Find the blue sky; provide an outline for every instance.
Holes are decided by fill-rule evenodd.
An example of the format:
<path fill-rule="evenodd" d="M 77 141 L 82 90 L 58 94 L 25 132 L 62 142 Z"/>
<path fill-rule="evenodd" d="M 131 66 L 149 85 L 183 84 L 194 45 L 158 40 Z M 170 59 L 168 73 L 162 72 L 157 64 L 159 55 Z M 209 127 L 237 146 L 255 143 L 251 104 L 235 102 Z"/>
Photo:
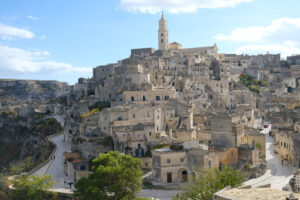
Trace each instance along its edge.
<path fill-rule="evenodd" d="M 220 53 L 246 53 L 250 54 L 265 53 L 281 53 L 283 58 L 288 55 L 300 53 L 300 0 L 175 0 L 89 0 L 85 1 L 81 0 L 25 0 L 0 0 L 0 78 L 36 79 L 41 80 L 56 80 L 65 81 L 74 84 L 78 77 L 92 77 L 92 67 L 115 62 L 128 57 L 132 48 L 152 47 L 157 49 L 157 37 L 158 21 L 161 15 L 161 10 L 165 11 L 165 16 L 168 21 L 170 42 L 177 41 L 185 47 L 197 47 L 217 44 Z"/>

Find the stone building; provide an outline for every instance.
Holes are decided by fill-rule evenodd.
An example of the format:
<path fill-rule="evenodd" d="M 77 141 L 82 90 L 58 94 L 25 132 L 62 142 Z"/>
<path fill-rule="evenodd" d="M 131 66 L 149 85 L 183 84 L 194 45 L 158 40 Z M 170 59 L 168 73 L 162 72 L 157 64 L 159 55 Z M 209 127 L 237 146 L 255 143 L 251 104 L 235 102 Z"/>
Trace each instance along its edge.
<path fill-rule="evenodd" d="M 195 171 L 199 168 L 203 169 L 212 168 L 219 168 L 219 155 L 212 151 L 204 150 L 200 149 L 180 150 L 173 150 L 169 148 L 162 148 L 164 149 L 159 149 L 152 151 L 152 163 L 153 181 L 157 183 L 164 184 L 178 184 L 183 183 L 189 181 L 191 177 L 195 175 Z"/>
<path fill-rule="evenodd" d="M 296 133 L 292 130 L 286 130 L 283 129 L 279 130 L 274 130 L 275 138 L 274 150 L 278 155 L 279 159 L 281 160 L 282 164 L 295 166 L 300 167 L 300 134 Z"/>
<path fill-rule="evenodd" d="M 262 133 L 255 129 L 247 128 L 245 130 L 245 133 L 242 139 L 242 144 L 247 144 L 253 149 L 255 149 L 259 147 L 259 157 L 264 158 L 265 158 L 266 154 L 266 135 Z"/>
<path fill-rule="evenodd" d="M 240 120 L 240 116 L 236 116 L 226 113 L 217 113 L 212 117 L 211 122 L 211 141 L 212 145 L 221 145 L 225 146 L 236 147 L 242 144 L 242 139 L 244 135 L 244 125 L 239 122 Z"/>
<path fill-rule="evenodd" d="M 176 42 L 173 42 L 169 44 L 169 50 L 173 50 L 177 51 L 181 49 L 182 49 L 182 45 Z"/>
<path fill-rule="evenodd" d="M 122 101 L 125 102 L 141 103 L 142 104 L 152 102 L 161 103 L 165 103 L 168 99 L 176 97 L 175 96 L 175 92 L 174 90 L 170 90 L 163 88 L 154 88 L 149 90 L 143 91 L 124 91 L 123 94 Z"/>
<path fill-rule="evenodd" d="M 288 56 L 287 58 L 287 62 L 292 65 L 300 65 L 300 55 L 295 55 L 293 56 Z"/>
<path fill-rule="evenodd" d="M 249 145 L 250 144 L 243 144 L 238 147 L 238 160 L 241 161 L 248 163 L 252 165 L 259 163 L 259 150 L 255 145 L 254 147 Z"/>
<path fill-rule="evenodd" d="M 233 165 L 237 163 L 238 161 L 239 156 L 237 148 L 233 147 L 226 147 L 222 145 L 214 145 L 212 150 L 218 153 L 219 155 L 219 160 L 220 164 L 225 165 Z"/>
<path fill-rule="evenodd" d="M 88 170 L 88 161 L 81 158 L 79 154 L 80 153 L 65 153 L 64 155 L 65 159 L 64 166 L 64 173 L 67 178 L 66 183 L 67 183 L 71 182 L 74 183 L 81 178 L 86 177 L 88 177 L 88 175 L 90 172 Z"/>

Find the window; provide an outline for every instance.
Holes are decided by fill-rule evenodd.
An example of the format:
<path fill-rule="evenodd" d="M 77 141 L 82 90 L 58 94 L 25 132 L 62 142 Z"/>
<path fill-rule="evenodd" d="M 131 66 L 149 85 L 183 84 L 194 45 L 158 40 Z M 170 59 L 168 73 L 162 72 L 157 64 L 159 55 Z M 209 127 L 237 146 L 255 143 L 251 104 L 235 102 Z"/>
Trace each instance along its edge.
<path fill-rule="evenodd" d="M 131 101 L 134 101 L 134 96 L 132 96 L 131 99 Z"/>
<path fill-rule="evenodd" d="M 181 160 L 181 163 L 184 163 L 184 158 L 181 158 L 180 162 Z"/>
<path fill-rule="evenodd" d="M 171 164 L 171 160 L 169 159 L 167 159 L 167 164 Z"/>
<path fill-rule="evenodd" d="M 149 136 L 151 136 L 151 134 L 153 133 L 149 132 Z"/>
<path fill-rule="evenodd" d="M 135 112 L 133 115 L 133 118 L 136 118 Z"/>
<path fill-rule="evenodd" d="M 165 95 L 165 100 L 168 100 L 169 98 L 168 94 L 166 97 Z"/>
<path fill-rule="evenodd" d="M 146 97 L 147 96 L 143 95 L 143 101 L 146 101 Z"/>
<path fill-rule="evenodd" d="M 147 117 L 150 117 L 150 112 L 148 111 L 147 113 Z"/>
<path fill-rule="evenodd" d="M 210 159 L 208 162 L 209 169 L 210 167 L 211 169 L 211 164 L 212 164 Z"/>
<path fill-rule="evenodd" d="M 234 152 L 231 152 L 232 157 L 234 157 Z"/>
<path fill-rule="evenodd" d="M 163 43 L 163 39 L 161 39 L 161 43 Z"/>
<path fill-rule="evenodd" d="M 161 33 L 162 38 L 163 37 L 163 33 Z"/>
<path fill-rule="evenodd" d="M 156 96 L 156 101 L 160 101 L 160 96 Z"/>

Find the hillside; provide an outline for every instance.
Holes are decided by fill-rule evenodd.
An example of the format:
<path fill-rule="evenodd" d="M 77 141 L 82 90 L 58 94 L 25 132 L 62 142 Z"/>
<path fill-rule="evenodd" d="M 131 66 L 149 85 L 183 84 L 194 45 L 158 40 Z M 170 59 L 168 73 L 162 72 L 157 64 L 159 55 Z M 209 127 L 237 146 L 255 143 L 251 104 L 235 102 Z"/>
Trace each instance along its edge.
<path fill-rule="evenodd" d="M 0 101 L 9 101 L 11 100 L 26 101 L 46 99 L 54 98 L 64 93 L 70 89 L 68 88 L 70 88 L 68 84 L 64 82 L 54 81 L 48 81 L 30 80 L 26 80 L 4 79 L 0 79 Z"/>

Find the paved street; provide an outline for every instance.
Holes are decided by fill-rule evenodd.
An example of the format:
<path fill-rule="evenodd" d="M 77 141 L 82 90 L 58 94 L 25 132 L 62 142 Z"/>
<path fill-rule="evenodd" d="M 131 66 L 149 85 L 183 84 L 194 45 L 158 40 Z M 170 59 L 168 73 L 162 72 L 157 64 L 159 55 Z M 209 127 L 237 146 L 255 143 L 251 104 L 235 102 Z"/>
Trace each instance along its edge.
<path fill-rule="evenodd" d="M 281 162 L 278 158 L 274 153 L 274 139 L 267 134 L 266 135 L 266 155 L 267 167 L 268 169 L 266 173 L 262 176 L 258 178 L 249 180 L 244 183 L 244 185 L 252 185 L 252 187 L 257 187 L 262 185 L 271 184 L 272 189 L 273 188 L 279 189 L 281 190 L 289 181 L 293 176 L 293 175 L 296 171 L 296 168 L 288 166 L 282 166 Z"/>
<path fill-rule="evenodd" d="M 55 137 L 54 137 L 50 140 L 57 145 L 57 149 L 55 153 L 55 159 L 53 159 L 43 167 L 34 173 L 33 175 L 42 175 L 40 174 L 52 175 L 54 179 L 55 183 L 54 185 L 54 189 L 63 189 L 67 186 L 64 184 L 65 176 L 63 172 L 64 166 L 63 168 L 64 159 L 64 155 L 63 157 L 64 152 L 70 152 L 70 145 L 67 143 L 63 141 L 63 135 L 59 135 Z"/>
<path fill-rule="evenodd" d="M 143 197 L 149 198 L 153 197 L 157 199 L 155 200 L 171 200 L 173 196 L 174 198 L 179 191 L 177 190 L 157 190 L 145 189 L 141 191 L 138 195 L 138 196 Z"/>

